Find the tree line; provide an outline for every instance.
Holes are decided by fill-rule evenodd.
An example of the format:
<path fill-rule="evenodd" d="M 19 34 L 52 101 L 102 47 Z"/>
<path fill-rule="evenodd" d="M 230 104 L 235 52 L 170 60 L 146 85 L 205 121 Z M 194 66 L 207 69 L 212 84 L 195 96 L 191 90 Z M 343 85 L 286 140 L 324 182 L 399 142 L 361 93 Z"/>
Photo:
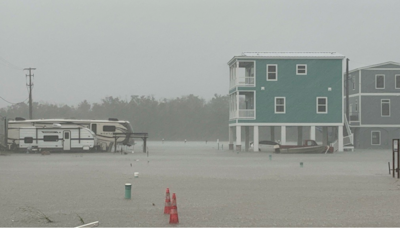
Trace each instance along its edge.
<path fill-rule="evenodd" d="M 116 118 L 130 121 L 134 132 L 148 132 L 150 140 L 185 140 L 183 139 L 200 141 L 207 140 L 228 140 L 229 99 L 229 95 L 219 95 L 215 94 L 210 100 L 206 100 L 193 94 L 170 99 L 155 99 L 154 96 L 140 96 L 134 95 L 128 100 L 110 96 L 103 99 L 98 103 L 90 103 L 85 100 L 81 102 L 76 106 L 50 104 L 33 102 L 33 119 L 62 118 L 85 119 L 101 119 Z M 25 103 L 19 103 L 0 109 L 0 115 L 9 119 L 13 119 L 17 117 L 28 119 L 29 115 L 29 106 Z"/>

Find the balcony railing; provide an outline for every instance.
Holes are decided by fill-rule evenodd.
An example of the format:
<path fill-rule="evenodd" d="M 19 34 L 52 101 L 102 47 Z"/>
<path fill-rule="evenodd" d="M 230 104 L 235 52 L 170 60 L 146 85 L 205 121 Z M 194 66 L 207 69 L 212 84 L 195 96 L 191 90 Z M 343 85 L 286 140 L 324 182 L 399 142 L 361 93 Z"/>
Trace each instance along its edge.
<path fill-rule="evenodd" d="M 230 87 L 232 88 L 236 86 L 247 87 L 254 87 L 255 85 L 255 78 L 253 77 L 238 77 L 230 82 Z"/>
<path fill-rule="evenodd" d="M 239 118 L 255 118 L 255 110 L 253 109 L 239 109 Z"/>

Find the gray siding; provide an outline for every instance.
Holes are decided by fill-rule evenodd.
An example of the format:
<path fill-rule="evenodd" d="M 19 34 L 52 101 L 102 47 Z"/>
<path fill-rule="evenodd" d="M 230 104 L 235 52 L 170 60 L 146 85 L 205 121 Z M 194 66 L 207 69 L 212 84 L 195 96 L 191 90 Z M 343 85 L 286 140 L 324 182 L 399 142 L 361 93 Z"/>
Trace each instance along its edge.
<path fill-rule="evenodd" d="M 400 70 L 361 70 L 362 74 L 361 84 L 361 92 L 364 93 L 400 93 L 400 89 L 396 89 L 395 86 L 395 74 L 400 75 Z M 379 74 L 385 75 L 385 88 L 383 89 L 376 89 L 375 86 L 375 77 L 378 73 Z"/>
<path fill-rule="evenodd" d="M 349 87 L 349 93 L 350 95 L 354 94 L 359 93 L 359 71 L 356 71 L 349 74 L 350 79 L 349 82 L 350 89 Z M 354 84 L 354 88 L 353 86 Z"/>
<path fill-rule="evenodd" d="M 372 124 L 400 124 L 400 96 L 361 96 L 361 125 Z M 381 99 L 390 99 L 390 117 L 381 117 Z"/>
<path fill-rule="evenodd" d="M 399 138 L 400 138 L 400 129 L 398 128 L 391 127 L 387 128 L 365 128 L 362 127 L 358 128 L 352 129 L 355 134 L 354 138 L 355 142 L 355 147 L 359 149 L 391 149 L 391 145 L 392 139 Z M 380 133 L 381 141 L 380 145 L 372 145 L 371 142 L 371 137 L 372 131 L 379 131 Z"/>

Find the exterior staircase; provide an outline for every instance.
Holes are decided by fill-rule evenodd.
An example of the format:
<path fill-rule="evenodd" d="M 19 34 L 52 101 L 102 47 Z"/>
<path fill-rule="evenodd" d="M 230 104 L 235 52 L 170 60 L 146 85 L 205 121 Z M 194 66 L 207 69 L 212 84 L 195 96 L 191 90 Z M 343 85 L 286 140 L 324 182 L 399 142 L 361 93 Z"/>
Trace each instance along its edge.
<path fill-rule="evenodd" d="M 345 115 L 344 122 L 345 126 L 343 134 L 344 138 L 343 139 L 343 147 L 345 151 L 348 150 L 354 151 L 354 135 L 351 131 L 349 123 L 346 116 Z"/>

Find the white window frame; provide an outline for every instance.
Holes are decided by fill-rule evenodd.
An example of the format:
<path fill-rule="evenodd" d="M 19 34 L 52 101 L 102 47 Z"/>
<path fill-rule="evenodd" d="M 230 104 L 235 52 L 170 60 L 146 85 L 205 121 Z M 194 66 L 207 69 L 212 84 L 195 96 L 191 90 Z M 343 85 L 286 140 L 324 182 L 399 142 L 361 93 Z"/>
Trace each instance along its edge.
<path fill-rule="evenodd" d="M 395 89 L 400 89 L 400 87 L 397 87 L 397 78 L 398 76 L 400 81 L 400 74 L 396 74 L 395 77 Z"/>
<path fill-rule="evenodd" d="M 326 97 L 317 97 L 316 100 L 316 110 L 317 114 L 327 114 L 328 112 L 328 98 Z M 318 99 L 322 99 L 320 98 L 325 98 L 326 102 L 326 105 L 325 103 L 326 108 L 325 112 L 319 112 L 318 109 L 318 104 L 319 106 L 318 101 Z"/>
<path fill-rule="evenodd" d="M 275 97 L 274 108 L 274 113 L 277 114 L 285 114 L 286 112 L 286 97 L 279 97 Z M 283 98 L 284 103 L 283 106 L 284 108 L 284 112 L 277 112 L 277 99 L 281 99 Z"/>
<path fill-rule="evenodd" d="M 296 67 L 296 75 L 307 75 L 307 64 L 297 64 Z M 298 67 L 301 66 L 305 66 L 305 73 L 299 73 L 298 70 L 299 70 Z"/>
<path fill-rule="evenodd" d="M 277 81 L 278 79 L 278 65 L 276 64 L 267 64 L 266 67 L 266 80 L 269 81 Z M 268 72 L 269 74 L 268 67 L 270 66 L 275 66 L 276 72 L 275 70 L 276 76 L 276 78 L 274 79 L 269 79 L 268 76 Z"/>
<path fill-rule="evenodd" d="M 371 145 L 376 146 L 382 145 L 381 144 L 381 131 L 371 131 Z M 372 135 L 374 134 L 372 133 L 379 133 L 379 144 L 374 144 L 372 143 L 373 139 Z"/>
<path fill-rule="evenodd" d="M 385 75 L 383 74 L 379 74 L 375 75 L 375 89 L 385 89 Z M 383 76 L 383 88 L 377 88 L 377 80 L 378 76 Z"/>
<path fill-rule="evenodd" d="M 389 99 L 381 99 L 381 117 L 390 117 L 391 115 L 391 107 L 390 109 L 391 100 Z M 389 107 L 389 115 L 383 115 L 383 109 L 382 104 L 383 106 L 383 101 L 388 101 L 390 102 L 386 102 L 384 103 L 388 103 Z"/>

